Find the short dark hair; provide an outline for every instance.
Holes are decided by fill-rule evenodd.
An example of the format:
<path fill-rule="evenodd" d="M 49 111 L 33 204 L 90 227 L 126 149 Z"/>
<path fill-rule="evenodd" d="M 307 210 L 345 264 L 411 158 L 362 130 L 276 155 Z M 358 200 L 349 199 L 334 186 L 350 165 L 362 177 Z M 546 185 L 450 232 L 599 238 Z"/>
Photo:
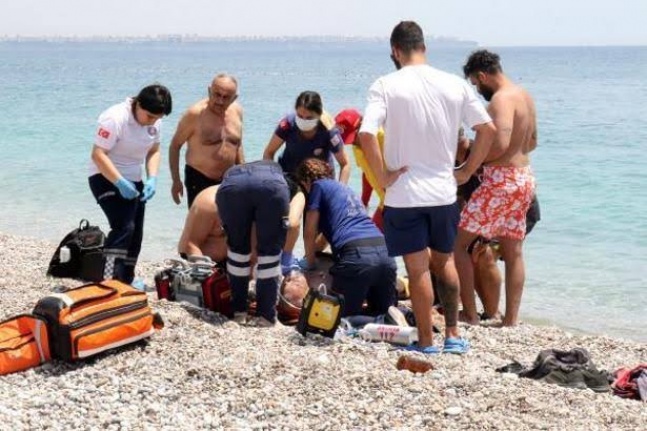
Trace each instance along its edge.
<path fill-rule="evenodd" d="M 311 91 L 305 91 L 300 93 L 296 100 L 295 105 L 295 109 L 302 107 L 310 111 L 317 113 L 318 115 L 322 115 L 323 111 L 323 107 L 322 100 L 320 96 L 317 92 Z"/>
<path fill-rule="evenodd" d="M 484 49 L 482 50 L 478 50 L 471 53 L 463 67 L 463 71 L 466 78 L 473 74 L 473 73 L 482 72 L 489 74 L 494 74 L 502 72 L 499 55 Z"/>
<path fill-rule="evenodd" d="M 424 35 L 421 27 L 415 21 L 400 21 L 394 28 L 391 34 L 390 41 L 391 46 L 403 51 L 406 55 L 413 51 L 425 49 Z"/>
<path fill-rule="evenodd" d="M 172 99 L 170 91 L 165 86 L 158 84 L 155 84 L 144 87 L 134 99 L 134 102 L 138 103 L 141 108 L 155 115 L 169 115 L 172 111 Z"/>

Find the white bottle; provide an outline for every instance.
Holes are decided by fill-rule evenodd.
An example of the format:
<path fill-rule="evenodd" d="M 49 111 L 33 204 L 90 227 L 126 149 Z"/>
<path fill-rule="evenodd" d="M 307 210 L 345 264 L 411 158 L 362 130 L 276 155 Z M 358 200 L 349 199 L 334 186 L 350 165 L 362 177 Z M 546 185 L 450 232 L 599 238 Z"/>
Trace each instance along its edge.
<path fill-rule="evenodd" d="M 59 253 L 59 259 L 60 263 L 66 263 L 70 261 L 71 259 L 71 253 L 70 249 L 66 246 L 64 246 L 60 248 Z"/>
<path fill-rule="evenodd" d="M 363 339 L 369 341 L 382 341 L 400 345 L 409 345 L 418 340 L 417 328 L 413 327 L 405 327 L 392 325 L 376 324 L 372 323 L 366 325 L 363 329 L 359 331 L 359 336 Z"/>

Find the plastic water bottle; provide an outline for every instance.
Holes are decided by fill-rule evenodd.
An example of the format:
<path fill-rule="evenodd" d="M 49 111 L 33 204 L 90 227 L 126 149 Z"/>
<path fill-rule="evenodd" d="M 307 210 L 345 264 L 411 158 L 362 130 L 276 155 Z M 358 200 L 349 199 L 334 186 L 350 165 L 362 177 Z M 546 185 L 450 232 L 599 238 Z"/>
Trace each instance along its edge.
<path fill-rule="evenodd" d="M 409 345 L 418 340 L 417 328 L 411 327 L 405 327 L 392 325 L 378 324 L 371 323 L 366 325 L 363 329 L 359 331 L 359 336 L 363 339 L 369 341 L 383 341 L 400 345 Z"/>

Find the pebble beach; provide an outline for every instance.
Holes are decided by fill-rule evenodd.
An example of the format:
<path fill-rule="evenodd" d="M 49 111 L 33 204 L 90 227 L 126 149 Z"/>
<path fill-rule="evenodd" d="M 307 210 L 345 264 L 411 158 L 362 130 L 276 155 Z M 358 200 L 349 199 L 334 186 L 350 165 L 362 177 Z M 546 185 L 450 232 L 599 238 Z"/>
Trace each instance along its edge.
<path fill-rule="evenodd" d="M 303 429 L 320 430 L 339 429 L 606 430 L 647 430 L 647 403 L 622 399 L 607 393 L 565 388 L 494 371 L 515 360 L 529 366 L 541 350 L 548 348 L 568 350 L 579 346 L 588 350 L 598 368 L 610 371 L 647 362 L 647 344 L 599 335 L 572 334 L 559 328 L 522 324 L 516 328 L 460 327 L 473 348 L 466 356 L 440 355 L 429 358 L 434 368 L 423 375 L 395 369 L 401 351 L 386 343 L 371 343 L 349 338 L 331 340 L 316 336 L 301 337 L 292 327 L 258 328 L 242 327 L 217 314 L 183 304 L 157 300 L 154 291 L 148 295 L 153 308 L 161 313 L 166 325 L 148 341 L 72 364 L 56 361 L 25 371 L 0 377 L 0 430 L 51 430 Z M 0 320 L 31 310 L 36 302 L 58 285 L 76 286 L 78 282 L 45 277 L 46 267 L 57 244 L 29 238 L 0 234 Z M 150 286 L 160 263 L 141 262 L 137 272 Z"/>

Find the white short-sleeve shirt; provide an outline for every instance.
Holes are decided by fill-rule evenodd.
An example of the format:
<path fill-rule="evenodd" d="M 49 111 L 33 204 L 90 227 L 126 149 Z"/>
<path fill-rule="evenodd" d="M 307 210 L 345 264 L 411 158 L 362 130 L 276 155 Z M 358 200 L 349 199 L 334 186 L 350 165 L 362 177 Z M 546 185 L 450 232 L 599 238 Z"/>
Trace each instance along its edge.
<path fill-rule="evenodd" d="M 161 141 L 161 120 L 156 121 L 152 126 L 142 126 L 135 119 L 132 108 L 132 99 L 128 98 L 123 102 L 109 108 L 99 116 L 94 145 L 106 150 L 108 156 L 123 177 L 132 181 L 142 181 L 142 166 L 151 147 Z M 89 170 L 89 176 L 96 175 L 99 171 L 94 162 L 90 159 Z"/>
<path fill-rule="evenodd" d="M 385 128 L 384 156 L 386 167 L 392 171 L 408 165 L 408 171 L 386 190 L 385 205 L 395 207 L 416 207 L 449 205 L 456 201 L 456 183 L 453 172 L 456 155 L 459 128 L 464 124 L 470 128 L 492 121 L 485 108 L 470 85 L 458 76 L 444 72 L 425 64 L 408 66 L 378 79 L 369 89 L 368 101 L 360 131 L 376 135 L 380 126 Z"/>

